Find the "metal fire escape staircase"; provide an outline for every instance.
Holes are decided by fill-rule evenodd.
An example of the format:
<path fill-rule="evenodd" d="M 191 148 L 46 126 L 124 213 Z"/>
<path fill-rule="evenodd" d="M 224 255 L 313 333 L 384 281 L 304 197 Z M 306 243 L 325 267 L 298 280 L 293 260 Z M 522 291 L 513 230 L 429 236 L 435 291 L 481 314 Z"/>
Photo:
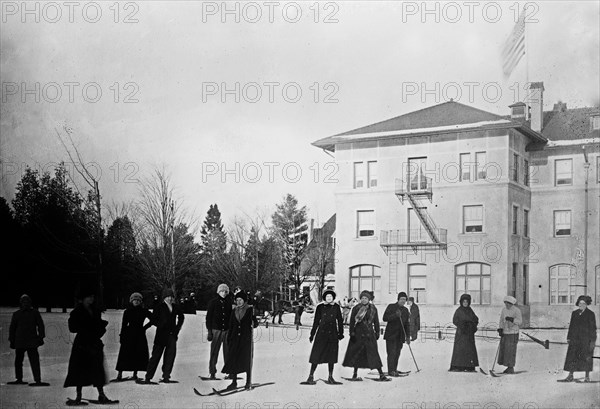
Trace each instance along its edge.
<path fill-rule="evenodd" d="M 431 203 L 433 194 L 432 189 L 431 178 L 427 178 L 422 176 L 414 176 L 413 178 L 409 178 L 405 181 L 401 179 L 396 180 L 395 194 L 402 203 L 407 200 L 428 236 L 428 240 L 421 236 L 416 229 L 396 230 L 381 231 L 380 242 L 381 246 L 387 254 L 391 248 L 399 249 L 411 248 L 416 255 L 418 250 L 433 249 L 447 250 L 447 230 L 438 228 L 426 209 L 421 204 L 420 199 L 426 197 Z"/>

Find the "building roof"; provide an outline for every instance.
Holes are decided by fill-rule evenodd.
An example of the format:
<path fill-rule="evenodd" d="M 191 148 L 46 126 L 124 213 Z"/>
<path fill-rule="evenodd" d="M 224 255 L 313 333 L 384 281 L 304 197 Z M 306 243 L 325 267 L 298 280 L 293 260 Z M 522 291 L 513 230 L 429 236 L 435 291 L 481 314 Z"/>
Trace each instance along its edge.
<path fill-rule="evenodd" d="M 600 109 L 596 107 L 590 107 L 586 108 L 579 108 L 560 110 L 544 111 L 544 124 L 541 134 L 551 141 L 566 140 L 574 140 L 596 138 L 600 137 L 600 130 L 592 130 L 590 124 L 590 117 L 596 115 L 600 115 Z"/>
<path fill-rule="evenodd" d="M 531 138 L 539 142 L 544 142 L 545 138 L 528 127 L 524 127 L 521 122 L 513 121 L 504 117 L 450 100 L 450 101 L 399 116 L 380 122 L 318 140 L 313 145 L 333 151 L 336 143 L 340 143 L 352 141 L 368 140 L 437 134 L 459 131 L 481 129 L 517 128 Z"/>

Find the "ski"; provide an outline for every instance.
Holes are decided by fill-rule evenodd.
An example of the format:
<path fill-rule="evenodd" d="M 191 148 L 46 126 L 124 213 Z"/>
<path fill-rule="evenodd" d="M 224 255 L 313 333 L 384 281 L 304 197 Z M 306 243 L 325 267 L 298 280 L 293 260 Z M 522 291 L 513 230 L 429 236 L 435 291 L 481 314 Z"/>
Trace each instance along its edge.
<path fill-rule="evenodd" d="M 217 395 L 217 393 L 213 391 L 213 392 L 206 393 L 202 393 L 200 392 L 195 388 L 193 388 L 194 393 L 199 396 L 203 397 Z"/>
<path fill-rule="evenodd" d="M 490 375 L 493 377 L 500 377 L 500 375 L 495 373 L 493 370 L 490 370 Z"/>
<path fill-rule="evenodd" d="M 206 381 L 211 381 L 222 380 L 222 378 L 214 378 L 203 376 L 198 376 L 201 380 Z"/>
<path fill-rule="evenodd" d="M 481 368 L 479 368 L 479 371 L 483 374 L 487 376 L 489 374 L 487 373 Z"/>
<path fill-rule="evenodd" d="M 390 378 L 386 378 L 382 379 L 380 378 L 366 377 L 366 379 L 372 380 L 378 382 L 388 382 L 392 380 Z"/>
<path fill-rule="evenodd" d="M 120 403 L 120 401 L 118 400 L 112 400 L 102 401 L 95 399 L 88 399 L 82 398 L 82 400 L 84 400 L 90 403 L 97 405 L 115 405 Z"/>
<path fill-rule="evenodd" d="M 342 377 L 342 379 L 353 382 L 356 382 L 363 381 L 363 379 L 361 377 L 351 378 Z"/>
<path fill-rule="evenodd" d="M 247 389 L 244 387 L 240 387 L 233 389 L 229 390 L 225 389 L 221 390 L 217 390 L 213 388 L 213 390 L 217 395 L 222 396 L 229 396 L 235 394 L 239 392 L 243 392 L 248 390 L 252 390 L 259 387 L 264 386 L 271 385 L 275 383 L 276 382 L 270 382 L 266 383 L 262 383 L 252 384 L 252 385 L 251 389 Z"/>
<path fill-rule="evenodd" d="M 86 402 L 80 401 L 74 400 L 76 399 L 67 398 L 66 405 L 69 406 L 86 406 L 89 404 Z"/>
<path fill-rule="evenodd" d="M 338 381 L 335 381 L 331 382 L 328 380 L 319 379 L 322 380 L 325 384 L 332 385 L 343 385 L 343 383 Z"/>

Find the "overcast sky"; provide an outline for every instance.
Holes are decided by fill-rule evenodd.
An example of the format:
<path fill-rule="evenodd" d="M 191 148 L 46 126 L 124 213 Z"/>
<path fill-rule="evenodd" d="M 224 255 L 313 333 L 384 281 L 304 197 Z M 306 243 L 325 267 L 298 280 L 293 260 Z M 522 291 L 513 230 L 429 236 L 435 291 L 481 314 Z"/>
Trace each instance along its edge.
<path fill-rule="evenodd" d="M 423 13 L 422 2 L 355 1 L 349 2 L 283 2 L 227 3 L 230 14 L 223 14 L 222 2 L 162 1 L 120 3 L 118 9 L 113 2 L 79 3 L 71 9 L 63 3 L 27 3 L 31 14 L 22 14 L 22 2 L 3 1 L 0 33 L 2 90 L 1 121 L 2 195 L 11 200 L 25 164 L 36 167 L 67 159 L 54 130 L 67 123 L 86 161 L 99 163 L 104 202 L 135 199 L 138 185 L 126 182 L 145 177 L 155 165 L 166 164 L 187 207 L 204 217 L 210 203 L 218 203 L 226 223 L 235 215 L 270 212 L 286 192 L 296 195 L 320 225 L 334 212 L 334 183 L 325 183 L 334 170 L 331 157 L 311 144 L 315 140 L 446 101 L 450 98 L 503 116 L 509 112 L 507 106 L 524 96 L 524 81 L 544 81 L 546 110 L 560 99 L 572 107 L 599 105 L 599 1 L 529 2 L 527 12 L 527 53 L 509 79 L 503 78 L 500 54 L 503 43 L 515 25 L 515 12 L 526 3 L 482 2 L 428 3 L 429 14 Z M 515 82 L 522 92 L 516 98 Z"/>

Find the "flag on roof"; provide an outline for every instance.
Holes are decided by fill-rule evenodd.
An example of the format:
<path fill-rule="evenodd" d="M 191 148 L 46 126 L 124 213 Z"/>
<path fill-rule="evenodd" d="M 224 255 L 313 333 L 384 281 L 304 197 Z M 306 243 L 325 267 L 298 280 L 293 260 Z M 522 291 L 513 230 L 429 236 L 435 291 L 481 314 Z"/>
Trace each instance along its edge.
<path fill-rule="evenodd" d="M 523 9 L 511 33 L 505 42 L 502 52 L 502 59 L 504 76 L 508 78 L 519 62 L 526 51 L 525 48 L 525 9 Z"/>

